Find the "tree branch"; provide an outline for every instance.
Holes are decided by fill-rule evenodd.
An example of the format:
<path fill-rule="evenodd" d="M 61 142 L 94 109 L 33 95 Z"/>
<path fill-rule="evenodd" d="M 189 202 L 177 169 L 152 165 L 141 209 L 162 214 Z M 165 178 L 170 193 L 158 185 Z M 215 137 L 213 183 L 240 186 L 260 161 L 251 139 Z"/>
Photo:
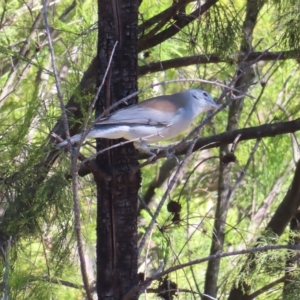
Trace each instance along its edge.
<path fill-rule="evenodd" d="M 87 299 L 92 300 L 93 298 L 89 289 L 89 282 L 86 269 L 86 264 L 83 251 L 83 244 L 81 231 L 80 218 L 80 207 L 78 193 L 78 183 L 77 160 L 77 155 L 71 157 L 72 181 L 73 198 L 74 206 L 75 229 L 77 241 L 77 248 L 79 257 L 80 265 L 81 272 Z M 43 0 L 43 11 L 46 33 L 48 40 L 51 60 L 53 72 L 55 79 L 57 94 L 62 114 L 62 118 L 64 129 L 68 142 L 68 147 L 71 153 L 72 146 L 70 140 L 70 133 L 69 129 L 68 118 L 66 108 L 63 101 L 63 97 L 61 89 L 60 79 L 57 70 L 55 60 L 55 56 L 50 29 L 48 23 L 47 11 L 46 0 Z"/>
<path fill-rule="evenodd" d="M 293 180 L 290 188 L 282 201 L 279 205 L 273 216 L 268 224 L 266 230 L 270 230 L 280 236 L 283 232 L 290 221 L 294 216 L 300 206 L 300 184 L 299 186 L 300 178 L 300 160 L 297 165 Z"/>
<path fill-rule="evenodd" d="M 300 130 L 300 118 L 293 121 L 281 122 L 280 123 L 266 124 L 254 127 L 240 129 L 222 133 L 217 135 L 206 137 L 201 138 L 197 141 L 193 151 L 201 150 L 219 147 L 225 145 L 233 143 L 237 136 L 240 135 L 239 142 L 243 141 L 276 136 L 289 133 L 293 133 Z M 176 144 L 174 147 L 175 155 L 182 155 L 187 151 L 189 144 L 188 140 L 181 148 L 180 146 L 180 151 L 176 151 Z M 139 156 L 140 159 L 144 159 L 149 158 L 149 155 L 142 153 Z M 159 151 L 157 158 L 165 157 L 165 153 Z"/>
<path fill-rule="evenodd" d="M 220 258 L 235 256 L 247 254 L 252 254 L 260 252 L 264 252 L 274 250 L 281 250 L 285 249 L 295 251 L 300 251 L 300 245 L 267 245 L 269 246 L 257 247 L 253 248 L 244 250 L 236 251 L 231 252 L 219 253 L 185 263 L 171 267 L 160 273 L 149 278 L 148 278 L 137 286 L 133 287 L 124 297 L 123 300 L 129 300 L 131 296 L 135 293 L 141 288 L 151 282 L 171 273 L 184 268 L 190 266 L 217 259 L 222 259 Z"/>
<path fill-rule="evenodd" d="M 299 59 L 299 52 L 294 51 L 271 52 L 265 51 L 263 52 L 241 53 L 237 53 L 232 55 L 228 57 L 222 57 L 216 54 L 201 55 L 197 55 L 189 56 L 167 60 L 159 62 L 153 62 L 139 67 L 139 75 L 141 76 L 150 73 L 156 72 L 163 71 L 173 68 L 178 68 L 192 65 L 221 63 L 222 62 L 232 64 L 240 62 L 249 62 L 254 60 L 259 61 L 269 61 L 293 59 Z"/>
<path fill-rule="evenodd" d="M 248 296 L 248 300 L 250 300 L 254 299 L 264 293 L 268 291 L 272 288 L 273 288 L 277 285 L 283 283 L 286 278 L 285 276 L 282 277 L 264 286 L 260 289 L 256 291 L 249 295 Z"/>
<path fill-rule="evenodd" d="M 194 11 L 189 15 L 178 16 L 177 21 L 173 24 L 171 26 L 152 37 L 148 38 L 148 36 L 146 35 L 139 39 L 139 51 L 142 51 L 155 46 L 159 44 L 173 36 L 177 33 L 183 28 L 193 21 L 197 19 L 207 11 L 211 6 L 215 5 L 218 1 L 219 0 L 207 0 L 203 5 Z"/>
<path fill-rule="evenodd" d="M 140 34 L 154 25 L 159 22 L 160 23 L 163 21 L 165 23 L 169 20 L 174 16 L 175 16 L 178 10 L 189 3 L 195 1 L 193 0 L 182 0 L 180 1 L 174 1 L 172 6 L 169 7 L 163 11 L 151 18 L 147 20 L 140 25 L 138 29 L 139 34 Z"/>
<path fill-rule="evenodd" d="M 281 122 L 280 123 L 266 124 L 254 127 L 240 129 L 222 133 L 217 135 L 205 137 L 198 139 L 192 152 L 201 151 L 207 149 L 215 148 L 233 143 L 237 136 L 240 135 L 239 142 L 244 141 L 262 138 L 273 137 L 279 135 L 300 131 L 300 118 L 293 121 Z M 173 147 L 175 157 L 176 156 L 184 155 L 189 147 L 190 141 L 188 141 L 182 144 L 180 141 L 180 146 L 178 151 L 176 143 Z M 90 173 L 90 169 L 84 166 L 86 165 L 82 165 L 78 172 L 79 176 L 83 177 Z M 160 159 L 166 157 L 166 153 L 164 151 L 160 151 L 157 155 L 155 159 Z M 150 157 L 148 154 L 140 152 L 139 159 L 147 159 Z M 90 160 L 86 160 L 87 164 Z M 147 163 L 150 164 L 151 162 Z"/>

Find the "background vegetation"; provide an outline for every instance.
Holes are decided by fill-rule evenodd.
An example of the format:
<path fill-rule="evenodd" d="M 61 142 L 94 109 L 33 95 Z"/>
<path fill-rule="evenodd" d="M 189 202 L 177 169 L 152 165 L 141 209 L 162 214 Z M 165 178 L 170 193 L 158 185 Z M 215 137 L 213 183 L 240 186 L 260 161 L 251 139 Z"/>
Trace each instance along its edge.
<path fill-rule="evenodd" d="M 156 86 L 139 94 L 139 101 L 160 94 L 168 94 L 193 87 L 205 88 L 217 101 L 228 106 L 205 125 L 201 136 L 211 136 L 214 143 L 207 147 L 200 147 L 189 156 L 187 164 L 181 169 L 152 229 L 148 226 L 177 169 L 177 159 L 160 159 L 143 167 L 138 220 L 140 242 L 146 231 L 149 235 L 139 257 L 139 271 L 141 278 L 148 278 L 163 270 L 212 255 L 255 248 L 259 246 L 298 245 L 300 216 L 297 212 L 300 204 L 298 122 L 291 122 L 299 117 L 299 92 L 300 2 L 294 0 L 272 1 L 254 0 L 242 1 L 142 0 L 139 7 L 139 88 L 167 80 L 197 78 L 209 80 L 212 84 L 184 81 Z M 83 299 L 85 294 L 82 284 L 74 226 L 74 218 L 69 155 L 65 152 L 56 150 L 51 131 L 62 135 L 61 114 L 45 28 L 42 6 L 38 1 L 1 1 L 0 6 L 0 191 L 1 207 L 0 242 L 2 259 L 1 290 L 2 299 Z M 175 294 L 181 299 L 292 299 L 299 299 L 298 253 L 282 249 L 274 250 L 248 256 L 238 252 L 221 260 L 217 257 L 176 270 L 151 283 L 140 299 L 173 299 Z M 96 91 L 95 86 L 97 72 L 93 64 L 97 49 L 97 6 L 95 1 L 47 1 L 47 14 L 64 101 L 67 105 L 73 133 L 79 131 Z M 86 263 L 92 292 L 95 292 L 96 197 L 93 176 L 80 167 L 79 194 L 81 209 L 80 217 Z M 254 135 L 247 138 L 243 131 L 239 137 L 219 145 L 217 134 L 252 127 Z M 220 87 L 218 82 L 240 90 L 244 97 Z M 87 157 L 95 151 L 90 147 L 83 147 L 83 153 Z M 265 123 L 268 134 L 263 135 L 261 127 L 255 128 Z M 176 155 L 181 162 L 184 150 L 179 149 Z M 200 123 L 206 116 L 200 116 L 195 125 Z M 284 131 L 279 130 L 279 126 L 290 126 Z M 183 139 L 187 132 L 171 142 Z"/>

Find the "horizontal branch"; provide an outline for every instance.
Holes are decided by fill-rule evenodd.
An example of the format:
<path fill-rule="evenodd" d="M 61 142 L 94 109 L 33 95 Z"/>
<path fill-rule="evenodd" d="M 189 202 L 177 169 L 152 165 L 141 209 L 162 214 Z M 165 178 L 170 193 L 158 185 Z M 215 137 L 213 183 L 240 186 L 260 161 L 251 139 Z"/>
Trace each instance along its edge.
<path fill-rule="evenodd" d="M 277 60 L 298 59 L 299 57 L 299 52 L 295 51 L 269 52 L 266 51 L 264 52 L 240 53 L 233 54 L 228 57 L 223 57 L 219 55 L 215 54 L 207 55 L 199 55 L 189 56 L 178 58 L 157 62 L 150 63 L 139 67 L 139 75 L 141 76 L 146 74 L 155 72 L 164 71 L 171 68 L 178 68 L 193 65 L 219 63 L 230 63 L 232 64 L 244 61 L 245 62 L 254 61 L 252 60 L 261 61 L 273 61 Z"/>
<path fill-rule="evenodd" d="M 300 130 L 300 119 L 297 119 L 293 121 L 282 122 L 262 125 L 254 127 L 240 129 L 212 136 L 200 138 L 197 142 L 195 146 L 193 151 L 201 150 L 218 147 L 226 145 L 233 143 L 236 138 L 240 135 L 239 142 L 242 141 L 263 138 L 290 133 L 293 133 Z M 189 146 L 188 140 L 187 142 L 178 146 L 174 145 L 175 155 L 180 155 L 185 154 Z M 141 153 L 139 157 L 141 159 L 150 157 L 147 154 Z M 160 152 L 156 157 L 160 158 L 165 156 L 165 152 Z"/>
<path fill-rule="evenodd" d="M 242 141 L 263 138 L 290 133 L 293 133 L 300 130 L 300 119 L 298 119 L 291 121 L 274 123 L 270 124 L 266 124 L 254 127 L 240 129 L 229 132 L 225 132 L 221 134 L 210 137 L 202 138 L 198 140 L 195 146 L 195 150 L 213 148 L 233 143 L 237 136 L 240 135 L 239 142 Z"/>
<path fill-rule="evenodd" d="M 216 135 L 207 137 L 203 137 L 198 140 L 195 145 L 193 152 L 198 150 L 202 150 L 219 147 L 233 143 L 240 134 L 239 142 L 247 140 L 250 140 L 276 136 L 289 133 L 293 133 L 300 130 L 300 119 L 295 119 L 297 120 L 284 122 L 270 124 L 266 124 L 254 127 L 246 128 L 223 133 Z M 173 146 L 174 154 L 175 156 L 184 155 L 189 147 L 190 143 L 188 140 L 187 142 L 178 144 Z M 80 168 L 78 172 L 79 176 L 83 177 L 89 174 L 92 170 L 87 165 L 83 164 Z M 157 155 L 155 159 L 165 158 L 166 154 L 165 151 L 161 151 Z M 140 152 L 139 159 L 147 159 L 150 157 L 147 153 Z M 145 162 L 140 166 L 143 167 L 153 162 Z"/>

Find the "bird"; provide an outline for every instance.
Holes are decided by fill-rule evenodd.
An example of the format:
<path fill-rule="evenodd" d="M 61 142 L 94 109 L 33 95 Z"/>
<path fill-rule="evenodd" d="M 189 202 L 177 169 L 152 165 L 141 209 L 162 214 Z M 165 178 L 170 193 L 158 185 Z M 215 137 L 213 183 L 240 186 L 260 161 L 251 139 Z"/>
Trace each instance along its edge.
<path fill-rule="evenodd" d="M 86 138 L 97 138 L 116 139 L 123 138 L 130 141 L 134 139 L 136 148 L 140 148 L 151 154 L 147 149 L 152 147 L 147 144 L 170 139 L 178 135 L 190 126 L 194 119 L 201 113 L 214 109 L 219 109 L 220 107 L 213 99 L 208 92 L 200 89 L 189 89 L 174 94 L 158 96 L 116 111 L 106 118 L 96 123 L 92 129 L 87 133 Z M 82 134 L 77 134 L 70 138 L 72 145 L 81 139 Z M 57 148 L 61 148 L 68 145 L 68 141 L 65 140 L 57 144 Z"/>

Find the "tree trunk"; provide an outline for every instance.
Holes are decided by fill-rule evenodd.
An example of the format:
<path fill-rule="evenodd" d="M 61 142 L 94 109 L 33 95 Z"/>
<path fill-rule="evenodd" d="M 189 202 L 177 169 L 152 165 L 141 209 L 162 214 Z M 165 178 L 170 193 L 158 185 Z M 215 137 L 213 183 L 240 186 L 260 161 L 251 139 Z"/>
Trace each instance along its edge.
<path fill-rule="evenodd" d="M 101 176 L 94 172 L 94 176 L 97 187 L 98 212 L 97 221 L 97 287 L 98 299 L 121 299 L 130 288 L 138 283 L 137 272 L 137 196 L 140 185 L 140 173 L 130 176 L 130 171 L 138 166 L 137 153 L 132 144 L 127 144 L 99 155 L 96 160 L 99 168 L 108 176 Z M 129 95 L 137 90 L 137 46 L 138 0 L 98 0 L 99 5 L 98 78 L 97 86 L 101 84 L 115 43 L 118 42 L 108 74 L 96 104 L 96 115 L 100 114 L 103 110 L 122 98 Z M 97 140 L 97 151 L 119 142 L 121 140 Z M 137 97 L 131 99 L 129 103 L 136 103 Z"/>

